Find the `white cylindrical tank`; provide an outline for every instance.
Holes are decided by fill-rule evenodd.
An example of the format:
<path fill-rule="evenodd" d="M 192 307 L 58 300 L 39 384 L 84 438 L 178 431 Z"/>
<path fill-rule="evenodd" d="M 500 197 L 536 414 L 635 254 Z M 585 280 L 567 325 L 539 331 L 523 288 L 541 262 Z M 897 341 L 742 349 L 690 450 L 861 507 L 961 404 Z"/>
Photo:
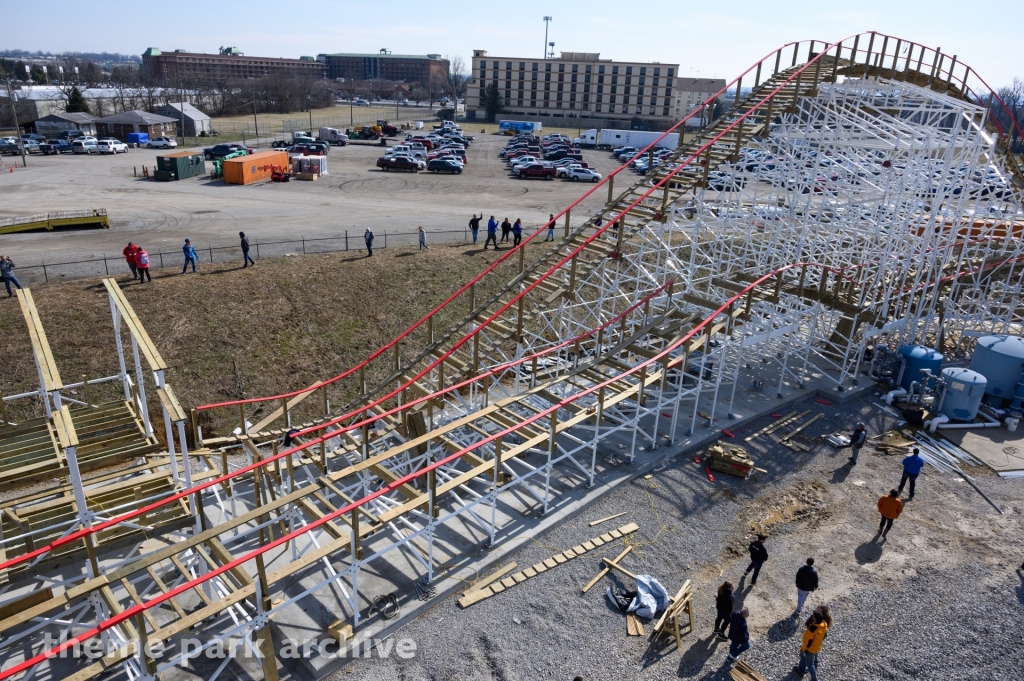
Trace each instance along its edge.
<path fill-rule="evenodd" d="M 987 383 L 986 378 L 980 373 L 965 368 L 949 368 L 942 370 L 941 375 L 946 383 L 945 391 L 942 398 L 940 412 L 951 419 L 961 421 L 973 421 L 977 414 Z"/>

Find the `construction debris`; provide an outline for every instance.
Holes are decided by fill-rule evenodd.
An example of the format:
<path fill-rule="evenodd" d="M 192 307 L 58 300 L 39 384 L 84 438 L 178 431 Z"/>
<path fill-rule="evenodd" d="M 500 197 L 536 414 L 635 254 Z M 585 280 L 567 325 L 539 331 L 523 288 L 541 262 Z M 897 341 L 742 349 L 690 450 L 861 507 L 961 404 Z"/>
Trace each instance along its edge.
<path fill-rule="evenodd" d="M 754 467 L 754 462 L 750 457 L 746 449 L 740 446 L 719 441 L 715 444 L 710 446 L 707 451 L 709 464 L 711 469 L 746 479 Z"/>
<path fill-rule="evenodd" d="M 979 488 L 973 478 L 965 473 L 960 467 L 961 462 L 974 466 L 982 465 L 980 461 L 954 444 L 947 441 L 933 438 L 923 431 L 918 431 L 914 435 L 920 455 L 932 467 L 946 474 L 960 476 L 966 481 L 991 505 L 1001 514 L 1004 514 L 1000 507 L 983 491 Z"/>
<path fill-rule="evenodd" d="M 557 554 L 522 571 L 473 591 L 464 595 L 458 602 L 461 608 L 465 608 L 548 570 L 586 553 L 605 544 L 622 538 L 629 534 L 638 531 L 639 526 L 633 522 L 594 538 L 565 551 Z"/>
<path fill-rule="evenodd" d="M 626 614 L 627 632 L 629 636 L 644 636 L 645 632 L 644 627 L 640 619 L 633 613 L 631 612 Z"/>
<path fill-rule="evenodd" d="M 602 568 L 596 576 L 587 585 L 583 587 L 582 592 L 584 594 L 606 575 L 610 572 L 611 568 L 607 566 Z M 613 560 L 611 564 L 615 565 L 631 552 L 633 547 L 628 547 Z"/>

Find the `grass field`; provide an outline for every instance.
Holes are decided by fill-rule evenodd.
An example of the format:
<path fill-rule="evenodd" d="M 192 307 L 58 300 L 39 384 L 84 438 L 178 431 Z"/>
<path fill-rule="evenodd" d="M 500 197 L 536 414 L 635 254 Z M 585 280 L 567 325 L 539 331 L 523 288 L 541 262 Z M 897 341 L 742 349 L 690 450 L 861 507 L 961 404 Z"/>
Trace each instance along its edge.
<path fill-rule="evenodd" d="M 369 258 L 352 252 L 261 260 L 255 268 L 219 265 L 203 267 L 198 275 L 182 275 L 170 268 L 156 272 L 153 282 L 142 285 L 119 276 L 127 297 L 170 368 L 166 377 L 186 408 L 211 402 L 266 395 L 301 388 L 353 366 L 399 334 L 498 257 L 494 251 L 482 252 L 473 246 L 436 244 L 427 251 L 388 249 Z M 61 375 L 65 383 L 117 374 L 117 359 L 107 298 L 101 281 L 96 278 L 38 287 L 33 293 Z M 39 389 L 26 326 L 15 299 L 1 298 L 0 303 L 0 337 L 4 337 L 4 371 L 0 373 L 0 393 L 7 395 Z M 40 400 L 30 397 L 11 404 L 10 415 L 13 421 L 41 414 Z M 220 414 L 205 422 L 204 433 L 210 436 L 237 422 L 237 412 Z M 467 312 L 465 305 L 455 305 L 451 313 L 436 320 L 438 333 Z M 116 385 L 94 386 L 91 400 L 117 399 Z M 476 292 L 480 299 L 515 274 L 511 269 Z M 339 388 L 328 394 L 337 406 L 352 395 Z M 422 339 L 415 338 L 408 344 L 409 354 L 423 347 Z M 151 413 L 159 413 L 159 405 L 151 400 Z M 246 414 L 255 422 L 259 412 Z"/>

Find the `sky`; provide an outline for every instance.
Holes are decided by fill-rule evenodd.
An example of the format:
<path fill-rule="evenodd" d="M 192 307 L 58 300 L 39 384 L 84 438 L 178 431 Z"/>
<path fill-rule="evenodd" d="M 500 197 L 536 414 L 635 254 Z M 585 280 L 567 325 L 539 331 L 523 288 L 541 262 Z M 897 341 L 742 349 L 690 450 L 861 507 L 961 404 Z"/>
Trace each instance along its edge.
<path fill-rule="evenodd" d="M 112 30 L 81 30 L 90 21 L 48 19 L 81 15 L 81 0 L 38 0 L 30 3 L 5 3 L 4 23 L 9 26 L 46 26 L 45 30 L 22 30 L 5 35 L 6 47 L 31 50 L 141 53 L 148 47 L 215 53 L 220 46 L 236 46 L 249 56 L 287 57 L 339 52 L 375 52 L 386 47 L 395 53 L 459 55 L 468 62 L 474 49 L 484 49 L 496 57 L 542 57 L 545 15 L 552 17 L 548 38 L 558 51 L 599 52 L 603 58 L 680 64 L 681 76 L 732 78 L 783 44 L 798 40 L 836 41 L 859 32 L 873 30 L 941 49 L 974 68 L 993 88 L 1009 84 L 1015 76 L 1024 78 L 1024 62 L 1019 55 L 1019 27 L 1024 24 L 1024 3 L 1020 0 L 955 1 L 951 0 L 859 0 L 853 3 L 798 0 L 753 1 L 741 0 L 645 0 L 640 3 L 583 0 L 491 2 L 448 0 L 433 3 L 390 0 L 385 2 L 233 0 L 210 2 L 182 0 L 169 4 L 106 0 L 102 15 L 115 18 Z"/>

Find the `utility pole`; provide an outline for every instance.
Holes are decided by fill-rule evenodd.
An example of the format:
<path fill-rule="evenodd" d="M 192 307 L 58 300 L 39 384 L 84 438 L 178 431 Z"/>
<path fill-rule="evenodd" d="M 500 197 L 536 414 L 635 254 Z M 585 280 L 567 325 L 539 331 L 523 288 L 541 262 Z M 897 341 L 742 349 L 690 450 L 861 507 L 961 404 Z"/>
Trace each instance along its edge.
<path fill-rule="evenodd" d="M 184 110 L 184 94 L 180 78 L 179 76 L 179 92 L 180 108 L 181 130 L 182 143 L 184 144 L 185 133 Z"/>
<path fill-rule="evenodd" d="M 309 113 L 310 131 L 310 136 L 313 136 L 313 125 L 312 116 L 311 97 L 312 97 L 311 93 L 307 93 L 307 105 Z"/>
<path fill-rule="evenodd" d="M 254 120 L 254 124 L 256 136 L 256 144 L 258 147 L 258 123 L 256 101 L 256 97 L 255 86 L 253 89 L 253 100 Z"/>
<path fill-rule="evenodd" d="M 6 79 L 9 98 L 11 105 L 20 146 L 23 163 L 23 167 L 27 167 L 27 161 L 26 152 L 17 116 L 16 103 L 11 86 L 9 75 L 7 75 Z"/>
<path fill-rule="evenodd" d="M 545 23 L 545 34 L 543 56 L 544 60 L 548 59 L 548 29 L 549 23 L 553 18 L 550 16 L 544 16 L 543 19 Z"/>

